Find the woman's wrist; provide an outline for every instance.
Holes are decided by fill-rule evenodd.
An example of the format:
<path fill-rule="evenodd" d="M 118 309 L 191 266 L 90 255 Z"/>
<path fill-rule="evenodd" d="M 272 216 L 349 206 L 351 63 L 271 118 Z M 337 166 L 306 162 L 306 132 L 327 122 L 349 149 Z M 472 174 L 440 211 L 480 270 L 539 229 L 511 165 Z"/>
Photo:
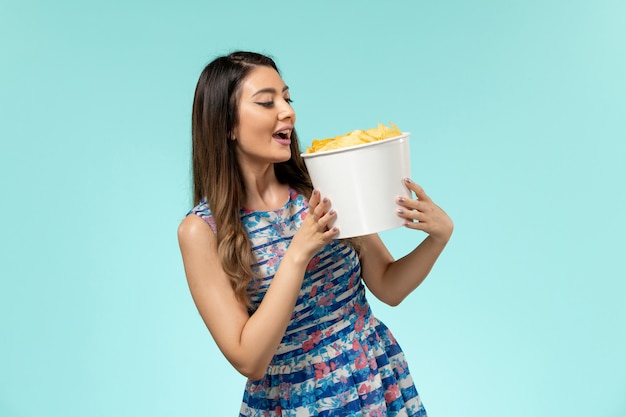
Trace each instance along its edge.
<path fill-rule="evenodd" d="M 298 250 L 294 247 L 290 246 L 284 255 L 281 264 L 286 263 L 291 265 L 296 268 L 300 269 L 305 270 L 312 257 L 302 251 Z"/>

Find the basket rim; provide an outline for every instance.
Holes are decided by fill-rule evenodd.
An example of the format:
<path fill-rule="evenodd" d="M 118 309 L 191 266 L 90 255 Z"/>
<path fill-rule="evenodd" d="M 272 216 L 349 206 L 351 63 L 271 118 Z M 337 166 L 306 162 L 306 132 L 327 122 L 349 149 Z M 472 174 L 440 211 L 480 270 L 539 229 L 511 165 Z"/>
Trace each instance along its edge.
<path fill-rule="evenodd" d="M 409 137 L 411 133 L 409 132 L 402 132 L 401 135 L 381 140 L 355 145 L 345 147 L 326 151 L 307 153 L 301 153 L 301 157 L 304 159 L 309 159 L 315 157 L 323 156 L 340 153 L 352 151 L 368 147 L 380 145 L 389 142 Z"/>

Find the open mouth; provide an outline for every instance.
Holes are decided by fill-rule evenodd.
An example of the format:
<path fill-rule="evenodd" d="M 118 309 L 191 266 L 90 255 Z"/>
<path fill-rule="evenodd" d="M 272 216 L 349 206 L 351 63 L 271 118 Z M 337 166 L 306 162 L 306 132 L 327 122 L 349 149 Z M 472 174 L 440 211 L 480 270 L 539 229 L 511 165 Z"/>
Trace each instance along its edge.
<path fill-rule="evenodd" d="M 282 141 L 286 141 L 290 140 L 290 137 L 291 129 L 285 128 L 273 133 L 274 138 Z"/>

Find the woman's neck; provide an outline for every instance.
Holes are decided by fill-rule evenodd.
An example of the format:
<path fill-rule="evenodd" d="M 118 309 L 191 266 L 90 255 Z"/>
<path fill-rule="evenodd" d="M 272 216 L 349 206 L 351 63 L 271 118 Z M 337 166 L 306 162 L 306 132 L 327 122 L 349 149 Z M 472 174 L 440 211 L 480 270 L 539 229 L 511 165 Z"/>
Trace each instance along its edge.
<path fill-rule="evenodd" d="M 283 206 L 289 197 L 289 185 L 280 183 L 276 177 L 273 164 L 263 169 L 258 169 L 254 170 L 250 169 L 244 170 L 243 174 L 246 193 L 245 208 L 256 211 L 268 211 L 277 209 Z"/>

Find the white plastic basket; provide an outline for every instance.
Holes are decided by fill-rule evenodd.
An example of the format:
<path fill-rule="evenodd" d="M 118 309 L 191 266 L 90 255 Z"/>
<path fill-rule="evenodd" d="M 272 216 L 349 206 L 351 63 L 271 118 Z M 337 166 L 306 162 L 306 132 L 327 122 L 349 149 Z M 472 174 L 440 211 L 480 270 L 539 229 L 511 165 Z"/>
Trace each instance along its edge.
<path fill-rule="evenodd" d="M 404 185 L 403 178 L 411 176 L 410 163 L 409 132 L 404 132 L 401 136 L 344 148 L 322 152 L 302 154 L 314 186 L 322 195 L 331 199 L 332 207 L 338 213 L 335 224 L 340 230 L 339 238 L 346 238 L 381 232 L 402 226 L 402 220 L 394 213 L 398 207 L 394 200 L 400 195 L 410 197 L 410 193 Z"/>

